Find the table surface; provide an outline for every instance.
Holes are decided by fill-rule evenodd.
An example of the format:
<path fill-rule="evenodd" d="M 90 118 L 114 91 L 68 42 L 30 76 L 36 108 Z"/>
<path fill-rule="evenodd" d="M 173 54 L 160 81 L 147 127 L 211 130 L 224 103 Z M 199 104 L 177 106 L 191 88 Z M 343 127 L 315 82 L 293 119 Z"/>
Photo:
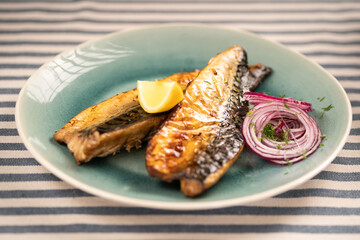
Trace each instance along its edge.
<path fill-rule="evenodd" d="M 259 0 L 248 1 L 180 0 L 88 1 L 0 1 L 0 239 L 77 239 L 224 239 L 228 238 L 265 239 L 302 239 L 311 237 L 334 239 L 360 239 L 360 1 L 280 0 L 271 1 Z M 55 177 L 35 160 L 24 146 L 18 134 L 14 120 L 15 104 L 20 90 L 33 72 L 60 52 L 72 48 L 85 41 L 102 37 L 111 32 L 152 24 L 184 22 L 213 24 L 247 30 L 268 39 L 277 41 L 317 62 L 337 78 L 346 91 L 351 101 L 353 113 L 351 132 L 343 149 L 328 167 L 316 177 L 286 194 L 265 200 L 223 209 L 195 211 L 175 211 L 157 210 L 123 205 L 85 194 Z"/>

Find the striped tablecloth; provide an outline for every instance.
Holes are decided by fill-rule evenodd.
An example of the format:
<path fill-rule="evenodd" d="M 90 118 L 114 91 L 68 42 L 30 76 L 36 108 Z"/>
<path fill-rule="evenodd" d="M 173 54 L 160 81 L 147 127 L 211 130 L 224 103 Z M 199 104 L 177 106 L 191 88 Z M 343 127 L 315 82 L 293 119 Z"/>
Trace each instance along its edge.
<path fill-rule="evenodd" d="M 231 238 L 260 239 L 293 239 L 316 238 L 339 239 L 360 239 L 360 1 L 281 0 L 269 1 L 262 0 L 242 1 L 226 0 L 222 1 L 206 0 L 166 0 L 82 1 L 16 1 L 0 1 L 0 239 L 171 239 L 220 239 Z M 243 205 L 214 210 L 190 211 L 174 211 L 156 210 L 118 204 L 86 194 L 55 177 L 37 162 L 25 148 L 17 132 L 14 120 L 14 110 L 19 91 L 34 71 L 57 54 L 87 40 L 100 38 L 111 32 L 152 24 L 185 23 L 213 24 L 247 30 L 269 39 L 276 40 L 316 61 L 337 78 L 348 94 L 353 108 L 353 121 L 350 135 L 343 149 L 332 163 L 316 177 L 295 189 L 276 197 Z"/>

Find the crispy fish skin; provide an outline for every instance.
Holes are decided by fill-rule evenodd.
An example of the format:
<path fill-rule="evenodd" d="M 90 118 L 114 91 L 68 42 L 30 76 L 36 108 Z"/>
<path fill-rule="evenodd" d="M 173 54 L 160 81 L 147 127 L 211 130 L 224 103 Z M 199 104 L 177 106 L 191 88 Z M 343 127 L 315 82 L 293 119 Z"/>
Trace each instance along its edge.
<path fill-rule="evenodd" d="M 98 156 L 102 157 L 113 153 L 125 147 L 128 151 L 133 147 L 140 148 L 143 139 L 151 137 L 167 116 L 168 112 L 157 114 L 150 114 L 145 112 L 141 107 L 138 100 L 138 91 L 135 89 L 129 91 L 118 94 L 98 104 L 85 109 L 73 118 L 62 128 L 55 132 L 54 137 L 57 142 L 66 144 L 70 152 L 73 153 L 75 160 L 78 165 L 89 161 L 93 158 Z M 160 81 L 174 81 L 178 82 L 184 92 L 189 84 L 198 75 L 199 71 L 193 71 L 174 74 Z"/>
<path fill-rule="evenodd" d="M 248 110 L 248 103 L 242 96 L 243 92 L 252 90 L 261 82 L 248 71 L 246 52 L 240 47 L 235 45 L 210 60 L 206 68 L 201 71 L 198 76 L 188 87 L 184 99 L 170 114 L 168 118 L 150 141 L 146 153 L 146 165 L 149 175 L 169 182 L 179 179 L 181 183 L 181 189 L 184 194 L 189 197 L 197 196 L 216 183 L 238 157 L 245 146 L 241 131 L 242 121 Z"/>

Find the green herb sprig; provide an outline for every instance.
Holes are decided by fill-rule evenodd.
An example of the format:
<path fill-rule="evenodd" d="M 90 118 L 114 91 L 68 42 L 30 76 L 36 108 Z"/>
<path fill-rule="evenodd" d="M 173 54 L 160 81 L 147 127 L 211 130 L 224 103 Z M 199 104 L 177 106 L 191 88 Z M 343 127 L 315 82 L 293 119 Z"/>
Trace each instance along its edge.
<path fill-rule="evenodd" d="M 327 113 L 329 111 L 333 108 L 335 107 L 331 104 L 329 106 L 322 108 L 323 111 L 320 117 L 320 119 L 323 118 L 323 117 L 326 111 Z"/>
<path fill-rule="evenodd" d="M 316 98 L 321 102 L 325 99 L 325 97 L 319 98 L 321 97 Z"/>

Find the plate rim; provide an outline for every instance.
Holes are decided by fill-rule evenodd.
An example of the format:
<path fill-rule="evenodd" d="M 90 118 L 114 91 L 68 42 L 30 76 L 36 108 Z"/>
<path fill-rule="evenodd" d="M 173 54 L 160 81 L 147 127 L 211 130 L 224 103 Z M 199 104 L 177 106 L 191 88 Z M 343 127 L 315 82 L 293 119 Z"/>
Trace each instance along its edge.
<path fill-rule="evenodd" d="M 291 49 L 280 43 L 241 29 L 219 25 L 197 24 L 185 23 L 187 24 L 156 24 L 143 27 L 133 27 L 118 31 L 113 32 L 104 36 L 83 42 L 68 50 L 61 52 L 45 63 L 30 76 L 22 88 L 17 99 L 15 109 L 15 122 L 20 137 L 25 146 L 39 163 L 60 179 L 77 188 L 92 195 L 106 199 L 114 202 L 156 209 L 169 210 L 199 210 L 214 209 L 239 205 L 255 201 L 259 201 L 279 194 L 294 188 L 309 180 L 320 172 L 334 160 L 345 144 L 351 130 L 352 116 L 352 110 L 350 101 L 344 89 L 337 79 L 319 64 L 311 59 L 296 51 Z M 87 184 L 68 175 L 56 167 L 45 158 L 41 156 L 25 137 L 24 129 L 20 123 L 20 103 L 27 87 L 33 78 L 55 59 L 72 51 L 82 46 L 119 34 L 124 34 L 139 30 L 157 28 L 170 28 L 173 27 L 197 27 L 227 30 L 238 32 L 254 37 L 263 41 L 267 41 L 295 54 L 299 57 L 309 62 L 320 70 L 337 85 L 346 100 L 346 108 L 348 111 L 348 120 L 346 130 L 343 135 L 339 144 L 333 152 L 321 165 L 300 177 L 290 182 L 272 189 L 251 195 L 222 200 L 205 201 L 197 202 L 176 202 L 140 199 L 112 193 L 102 190 Z"/>

